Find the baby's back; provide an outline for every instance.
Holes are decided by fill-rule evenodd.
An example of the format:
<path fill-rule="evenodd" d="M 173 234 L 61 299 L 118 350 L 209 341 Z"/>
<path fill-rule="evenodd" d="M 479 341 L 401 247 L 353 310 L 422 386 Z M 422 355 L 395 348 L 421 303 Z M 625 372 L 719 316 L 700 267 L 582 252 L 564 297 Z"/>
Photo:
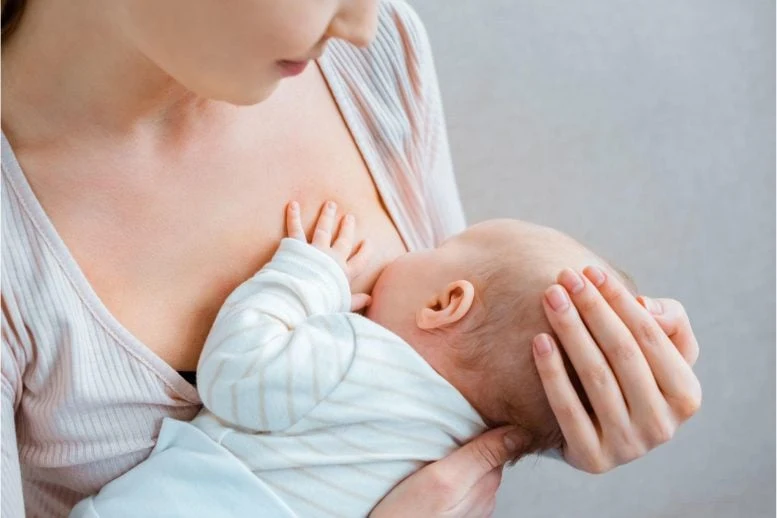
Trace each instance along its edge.
<path fill-rule="evenodd" d="M 284 431 L 258 433 L 227 426 L 205 409 L 191 422 L 238 458 L 300 516 L 312 517 L 337 515 L 364 516 L 400 481 L 427 463 L 442 458 L 485 429 L 485 425 L 477 413 L 461 394 L 430 367 L 416 351 L 394 334 L 360 315 L 345 313 L 315 317 L 326 319 L 329 329 L 349 334 L 355 342 L 351 362 L 342 379 L 320 403 Z"/>

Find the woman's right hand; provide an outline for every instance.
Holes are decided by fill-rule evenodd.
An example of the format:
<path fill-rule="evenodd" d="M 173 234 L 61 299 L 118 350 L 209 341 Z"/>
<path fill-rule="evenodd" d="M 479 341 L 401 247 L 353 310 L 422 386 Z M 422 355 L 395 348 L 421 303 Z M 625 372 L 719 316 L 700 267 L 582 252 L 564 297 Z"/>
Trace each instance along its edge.
<path fill-rule="evenodd" d="M 581 381 L 594 412 L 586 411 L 570 380 L 563 362 L 559 345 L 547 334 L 537 335 L 534 344 L 535 362 L 551 407 L 557 418 L 564 437 L 563 457 L 571 465 L 589 473 L 602 473 L 640 457 L 670 439 L 678 428 L 698 411 L 702 396 L 701 386 L 691 367 L 700 352 L 687 315 L 679 302 L 668 299 L 649 300 L 645 298 L 637 299 L 616 276 L 609 275 L 600 268 L 589 266 L 580 274 L 570 269 L 564 270 L 557 279 L 558 283 L 547 290 L 543 303 L 549 320 Z"/>
<path fill-rule="evenodd" d="M 497 490 L 501 481 L 502 467 L 505 463 L 519 457 L 528 442 L 519 431 L 509 426 L 488 431 L 477 437 L 448 456 L 421 469 L 398 484 L 370 513 L 370 518 L 393 518 L 399 516 L 406 518 L 485 518 L 491 516 L 494 509 Z"/>

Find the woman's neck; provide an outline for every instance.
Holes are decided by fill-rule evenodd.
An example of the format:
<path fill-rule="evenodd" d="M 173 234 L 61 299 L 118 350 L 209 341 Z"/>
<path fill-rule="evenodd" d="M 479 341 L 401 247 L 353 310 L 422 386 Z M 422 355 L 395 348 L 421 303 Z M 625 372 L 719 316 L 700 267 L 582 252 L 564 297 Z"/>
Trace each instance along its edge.
<path fill-rule="evenodd" d="M 2 59 L 3 127 L 5 131 L 22 136 L 25 141 L 44 139 L 75 130 L 96 131 L 112 134 L 134 132 L 139 126 L 156 127 L 163 132 L 180 131 L 197 120 L 201 114 L 224 105 L 199 98 L 182 87 L 147 58 L 125 38 L 120 29 L 109 17 L 110 10 L 102 6 L 92 6 L 80 1 L 56 2 L 39 1 L 29 3 L 17 31 L 3 47 Z"/>

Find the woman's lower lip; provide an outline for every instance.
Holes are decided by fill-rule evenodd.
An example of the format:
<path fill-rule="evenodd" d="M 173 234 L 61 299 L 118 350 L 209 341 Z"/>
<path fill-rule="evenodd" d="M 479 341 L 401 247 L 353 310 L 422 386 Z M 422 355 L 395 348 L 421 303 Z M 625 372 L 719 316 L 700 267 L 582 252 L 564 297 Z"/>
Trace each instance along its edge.
<path fill-rule="evenodd" d="M 278 64 L 284 76 L 295 76 L 301 74 L 305 69 L 309 61 L 300 62 L 288 61 L 279 61 Z"/>

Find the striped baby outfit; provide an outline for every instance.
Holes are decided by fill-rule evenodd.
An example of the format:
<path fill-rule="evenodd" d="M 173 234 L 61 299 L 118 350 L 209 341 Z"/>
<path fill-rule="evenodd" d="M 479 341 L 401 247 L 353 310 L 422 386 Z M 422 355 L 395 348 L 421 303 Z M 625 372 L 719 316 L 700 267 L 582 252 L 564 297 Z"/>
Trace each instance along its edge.
<path fill-rule="evenodd" d="M 230 295 L 215 321 L 199 363 L 197 384 L 205 407 L 191 423 L 241 462 L 246 475 L 255 477 L 299 517 L 363 517 L 401 480 L 430 461 L 439 460 L 487 428 L 475 409 L 408 344 L 392 332 L 362 316 L 349 311 L 351 294 L 345 273 L 333 259 L 306 243 L 285 238 L 272 261 Z M 131 497 L 123 490 L 122 498 L 142 502 L 158 500 L 143 493 L 158 494 L 166 489 L 139 482 Z M 212 475 L 204 469 L 199 484 L 207 494 Z M 159 442 L 168 442 L 163 428 Z M 114 516 L 105 513 L 81 516 Z M 99 508 L 102 493 L 96 497 Z M 125 508 L 137 508 L 130 502 Z"/>

